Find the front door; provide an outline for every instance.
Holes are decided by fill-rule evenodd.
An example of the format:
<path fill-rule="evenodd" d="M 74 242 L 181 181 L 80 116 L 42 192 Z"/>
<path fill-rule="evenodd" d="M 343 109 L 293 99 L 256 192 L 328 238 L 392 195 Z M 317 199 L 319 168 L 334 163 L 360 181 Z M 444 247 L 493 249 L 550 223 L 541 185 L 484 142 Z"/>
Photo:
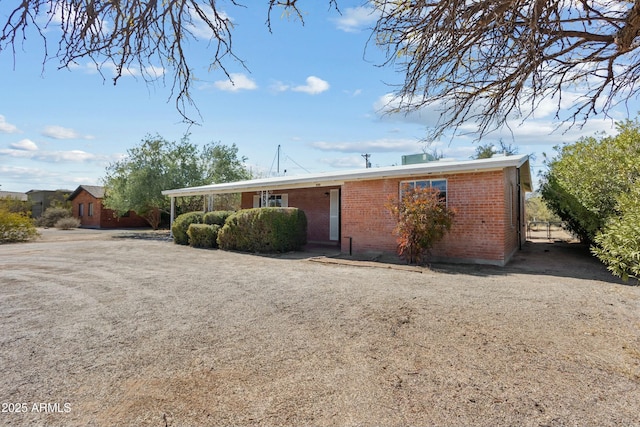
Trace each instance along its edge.
<path fill-rule="evenodd" d="M 339 241 L 340 219 L 340 208 L 339 189 L 330 189 L 330 216 L 329 233 L 329 237 L 331 241 Z"/>

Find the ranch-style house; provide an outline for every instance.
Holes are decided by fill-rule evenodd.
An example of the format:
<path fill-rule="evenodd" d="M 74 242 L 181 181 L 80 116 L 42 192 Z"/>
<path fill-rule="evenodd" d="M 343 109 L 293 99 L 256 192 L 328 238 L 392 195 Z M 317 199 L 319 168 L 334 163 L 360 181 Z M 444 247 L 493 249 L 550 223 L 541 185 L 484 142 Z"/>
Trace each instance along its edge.
<path fill-rule="evenodd" d="M 218 194 L 241 193 L 241 208 L 268 206 L 297 207 L 305 212 L 308 222 L 308 241 L 312 243 L 334 245 L 346 254 L 396 253 L 397 241 L 393 231 L 396 222 L 384 206 L 390 196 L 398 196 L 403 185 L 430 186 L 439 189 L 446 204 L 457 212 L 450 233 L 432 249 L 430 259 L 435 261 L 505 265 L 525 241 L 524 201 L 526 192 L 532 191 L 532 182 L 528 155 L 511 155 L 476 160 L 454 161 L 442 160 L 416 164 L 292 176 L 283 176 L 168 190 L 162 192 L 171 198 L 171 222 L 174 218 L 175 197 L 203 195 L 205 199 Z"/>

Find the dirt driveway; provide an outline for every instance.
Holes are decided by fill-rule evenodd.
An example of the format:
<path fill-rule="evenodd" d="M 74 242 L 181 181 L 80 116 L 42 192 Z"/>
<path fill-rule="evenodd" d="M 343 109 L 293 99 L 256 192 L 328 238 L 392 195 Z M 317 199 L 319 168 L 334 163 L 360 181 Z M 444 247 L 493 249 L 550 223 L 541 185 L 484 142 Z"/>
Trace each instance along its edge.
<path fill-rule="evenodd" d="M 161 239 L 113 238 L 113 233 L 52 230 L 39 242 L 0 246 L 0 425 L 116 426 L 271 425 L 523 425 L 640 426 L 640 287 L 622 285 L 584 252 L 564 244 L 529 243 L 506 268 L 438 265 L 432 269 L 405 269 L 383 264 L 348 262 L 291 253 L 277 258 L 181 247 Z"/>

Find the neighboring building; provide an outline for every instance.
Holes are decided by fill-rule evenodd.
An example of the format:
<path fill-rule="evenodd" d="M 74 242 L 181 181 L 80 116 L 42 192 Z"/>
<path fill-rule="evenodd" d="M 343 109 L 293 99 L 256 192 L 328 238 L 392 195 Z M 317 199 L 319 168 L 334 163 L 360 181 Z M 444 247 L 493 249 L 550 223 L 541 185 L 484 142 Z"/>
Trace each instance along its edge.
<path fill-rule="evenodd" d="M 460 161 L 435 161 L 418 164 L 340 172 L 260 179 L 162 191 L 171 198 L 174 207 L 174 197 L 242 192 L 242 209 L 270 205 L 298 207 L 305 212 L 308 220 L 308 241 L 334 244 L 344 253 L 358 254 L 371 252 L 396 253 L 397 241 L 393 231 L 396 222 L 384 205 L 390 196 L 398 197 L 401 185 L 408 183 L 434 186 L 442 191 L 448 207 L 455 209 L 456 214 L 452 230 L 431 250 L 431 260 L 438 261 L 505 265 L 525 241 L 524 200 L 525 192 L 533 190 L 528 155 L 494 157 L 489 159 Z"/>
<path fill-rule="evenodd" d="M 104 195 L 104 187 L 96 186 L 80 185 L 76 190 L 72 192 L 68 199 L 72 204 L 72 210 L 73 216 L 79 219 L 81 223 L 80 227 L 91 228 L 128 228 L 145 227 L 149 226 L 147 221 L 132 211 L 120 216 L 116 215 L 114 211 L 103 207 L 102 202 Z"/>
<path fill-rule="evenodd" d="M 0 198 L 10 198 L 18 201 L 22 201 L 24 202 L 28 200 L 28 197 L 26 193 L 7 191 L 0 191 Z"/>
<path fill-rule="evenodd" d="M 71 192 L 71 190 L 31 190 L 26 193 L 32 205 L 32 217 L 37 219 L 41 217 L 44 211 L 48 208 L 55 202 L 64 203 Z"/>

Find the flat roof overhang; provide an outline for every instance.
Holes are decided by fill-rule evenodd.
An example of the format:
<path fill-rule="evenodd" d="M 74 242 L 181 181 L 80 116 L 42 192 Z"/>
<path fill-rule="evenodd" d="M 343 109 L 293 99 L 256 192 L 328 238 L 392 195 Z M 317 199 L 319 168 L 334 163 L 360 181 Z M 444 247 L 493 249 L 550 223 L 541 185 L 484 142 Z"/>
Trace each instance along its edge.
<path fill-rule="evenodd" d="M 515 167 L 520 169 L 520 181 L 526 191 L 532 191 L 531 175 L 528 154 L 518 156 L 503 156 L 486 159 L 462 161 L 437 161 L 418 164 L 322 173 L 303 175 L 265 178 L 168 190 L 161 191 L 164 196 L 177 197 L 234 193 L 238 192 L 269 191 L 288 189 L 340 186 L 346 182 L 355 181 L 402 178 L 408 178 L 422 176 L 480 172 L 487 172 L 493 170 L 501 170 L 508 167 Z"/>

